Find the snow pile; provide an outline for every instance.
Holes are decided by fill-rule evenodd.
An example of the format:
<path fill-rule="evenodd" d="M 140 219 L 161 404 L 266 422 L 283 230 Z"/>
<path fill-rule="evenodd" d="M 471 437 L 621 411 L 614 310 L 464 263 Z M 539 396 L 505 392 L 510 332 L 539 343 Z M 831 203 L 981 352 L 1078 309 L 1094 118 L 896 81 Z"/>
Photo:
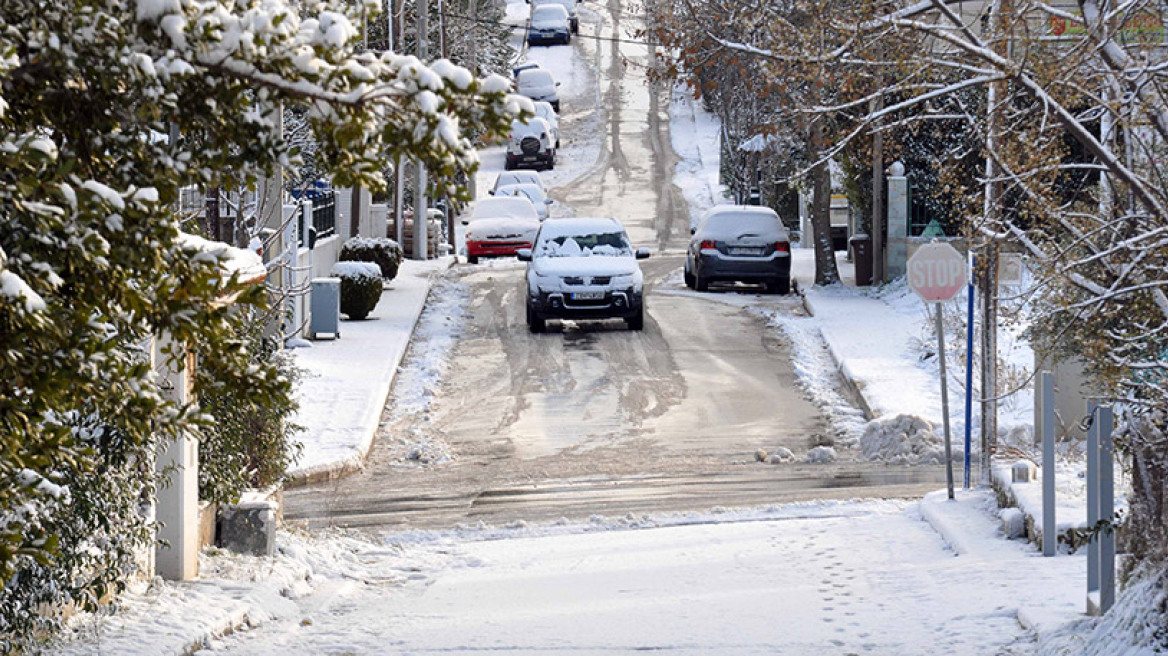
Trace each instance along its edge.
<path fill-rule="evenodd" d="M 818 446 L 809 450 L 805 458 L 805 463 L 816 464 L 825 464 L 833 462 L 837 459 L 837 454 L 834 448 L 827 446 Z"/>
<path fill-rule="evenodd" d="M 1162 653 L 1164 631 L 1162 609 L 1168 599 L 1164 584 L 1165 572 L 1152 575 L 1139 576 L 1123 593 L 1117 596 L 1116 603 L 1104 617 L 1085 619 L 1067 624 L 1052 632 L 1042 632 L 1038 652 L 1038 656 L 1053 656 L 1065 654 L 1075 654 L 1081 656 L 1149 656 Z"/>
<path fill-rule="evenodd" d="M 330 272 L 333 277 L 337 277 L 353 279 L 359 279 L 364 278 L 382 280 L 380 268 L 376 263 L 353 261 L 340 261 L 333 265 Z"/>
<path fill-rule="evenodd" d="M 945 463 L 943 439 L 934 432 L 934 426 L 926 420 L 912 415 L 901 414 L 894 416 L 877 419 L 868 423 L 860 440 L 860 447 L 865 459 L 904 464 Z M 955 444 L 953 458 L 959 455 Z"/>

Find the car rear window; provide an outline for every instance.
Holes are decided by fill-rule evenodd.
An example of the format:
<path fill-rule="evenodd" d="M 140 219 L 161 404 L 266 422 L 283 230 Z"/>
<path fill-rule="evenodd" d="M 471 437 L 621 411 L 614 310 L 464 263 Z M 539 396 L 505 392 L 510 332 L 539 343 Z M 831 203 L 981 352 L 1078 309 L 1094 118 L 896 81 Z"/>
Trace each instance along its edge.
<path fill-rule="evenodd" d="M 776 234 L 782 230 L 782 226 L 777 216 L 754 212 L 731 212 L 714 214 L 707 218 L 703 226 L 703 232 L 714 235 L 737 235 L 745 233 L 753 233 L 761 235 Z"/>

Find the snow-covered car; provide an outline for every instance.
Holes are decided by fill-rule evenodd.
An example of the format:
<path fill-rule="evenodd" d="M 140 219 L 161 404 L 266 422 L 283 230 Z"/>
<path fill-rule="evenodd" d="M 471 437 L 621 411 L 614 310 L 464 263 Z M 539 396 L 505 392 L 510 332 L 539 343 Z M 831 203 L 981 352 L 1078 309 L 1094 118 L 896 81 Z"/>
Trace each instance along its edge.
<path fill-rule="evenodd" d="M 516 77 L 516 89 L 519 94 L 527 97 L 534 101 L 547 101 L 557 113 L 560 109 L 560 104 L 557 89 L 560 85 L 549 71 L 541 68 L 534 68 L 520 71 Z"/>
<path fill-rule="evenodd" d="M 571 32 L 568 12 L 561 4 L 546 3 L 533 6 L 527 35 L 527 45 L 558 44 L 569 44 L 571 40 Z"/>
<path fill-rule="evenodd" d="M 532 5 L 533 9 L 539 6 L 547 4 L 556 4 L 562 6 L 567 12 L 569 16 L 569 27 L 572 34 L 578 33 L 578 17 L 577 6 L 581 0 L 528 0 Z"/>
<path fill-rule="evenodd" d="M 546 190 L 538 172 L 530 170 L 516 170 L 512 171 L 506 171 L 498 174 L 492 189 L 487 193 L 493 196 L 499 188 L 510 185 L 521 184 L 535 184 Z"/>
<path fill-rule="evenodd" d="M 498 197 L 511 196 L 528 198 L 534 205 L 541 221 L 548 218 L 548 208 L 554 201 L 548 197 L 541 185 L 529 183 L 507 185 L 500 187 L 494 191 L 494 196 Z"/>
<path fill-rule="evenodd" d="M 477 201 L 471 213 L 462 223 L 466 226 L 465 237 L 466 254 L 469 263 L 474 264 L 482 257 L 491 257 L 515 255 L 519 249 L 530 249 L 540 225 L 540 219 L 536 208 L 527 197 L 506 196 L 485 198 Z"/>
<path fill-rule="evenodd" d="M 555 149 L 551 128 L 544 119 L 533 117 L 525 121 L 516 120 L 512 122 L 505 156 L 504 169 L 510 170 L 522 167 L 538 167 L 546 169 L 554 169 L 555 159 Z"/>
<path fill-rule="evenodd" d="M 648 258 L 650 253 L 647 248 L 633 249 L 623 225 L 615 218 L 560 218 L 543 222 L 532 248 L 518 250 L 519 260 L 528 262 L 526 273 L 526 319 L 531 332 L 543 332 L 549 319 L 595 319 L 622 318 L 631 330 L 642 330 L 644 319 L 643 275 L 637 260 Z"/>
<path fill-rule="evenodd" d="M 764 284 L 769 293 L 789 294 L 791 261 L 789 234 L 776 213 L 768 207 L 732 205 L 719 205 L 707 210 L 692 233 L 684 265 L 684 278 L 686 285 L 699 291 L 707 291 L 711 281 L 738 281 Z"/>
<path fill-rule="evenodd" d="M 548 102 L 542 101 L 533 102 L 536 116 L 542 118 L 547 121 L 551 129 L 555 148 L 560 148 L 560 142 L 558 126 L 558 115 L 555 109 Z"/>

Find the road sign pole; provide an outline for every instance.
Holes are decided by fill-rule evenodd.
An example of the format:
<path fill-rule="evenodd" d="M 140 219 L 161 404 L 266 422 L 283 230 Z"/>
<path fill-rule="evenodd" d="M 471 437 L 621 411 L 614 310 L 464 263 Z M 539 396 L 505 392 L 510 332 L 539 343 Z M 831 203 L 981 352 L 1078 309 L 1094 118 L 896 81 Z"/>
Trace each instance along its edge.
<path fill-rule="evenodd" d="M 971 456 L 973 377 L 974 304 L 974 287 L 971 274 L 970 281 L 967 287 L 967 336 L 965 408 L 964 465 L 964 489 L 971 489 Z M 974 258 L 972 251 L 969 256 L 969 271 L 973 272 Z"/>
<path fill-rule="evenodd" d="M 955 498 L 954 489 L 954 478 L 951 451 L 951 439 L 947 387 L 947 374 L 942 312 L 943 308 L 941 303 L 935 303 L 937 336 L 940 368 L 940 373 L 945 456 L 948 497 L 951 500 Z"/>

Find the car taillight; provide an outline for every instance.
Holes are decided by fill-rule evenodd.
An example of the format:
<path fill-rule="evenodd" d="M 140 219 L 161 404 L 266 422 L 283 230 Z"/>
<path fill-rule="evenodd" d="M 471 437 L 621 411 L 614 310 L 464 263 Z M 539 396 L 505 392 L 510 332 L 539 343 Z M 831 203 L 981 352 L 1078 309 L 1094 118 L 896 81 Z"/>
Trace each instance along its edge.
<path fill-rule="evenodd" d="M 700 244 L 700 250 L 712 249 L 716 250 L 717 246 L 715 240 L 703 240 Z"/>
<path fill-rule="evenodd" d="M 777 242 L 775 245 L 775 252 L 789 252 L 790 248 L 788 242 Z"/>

